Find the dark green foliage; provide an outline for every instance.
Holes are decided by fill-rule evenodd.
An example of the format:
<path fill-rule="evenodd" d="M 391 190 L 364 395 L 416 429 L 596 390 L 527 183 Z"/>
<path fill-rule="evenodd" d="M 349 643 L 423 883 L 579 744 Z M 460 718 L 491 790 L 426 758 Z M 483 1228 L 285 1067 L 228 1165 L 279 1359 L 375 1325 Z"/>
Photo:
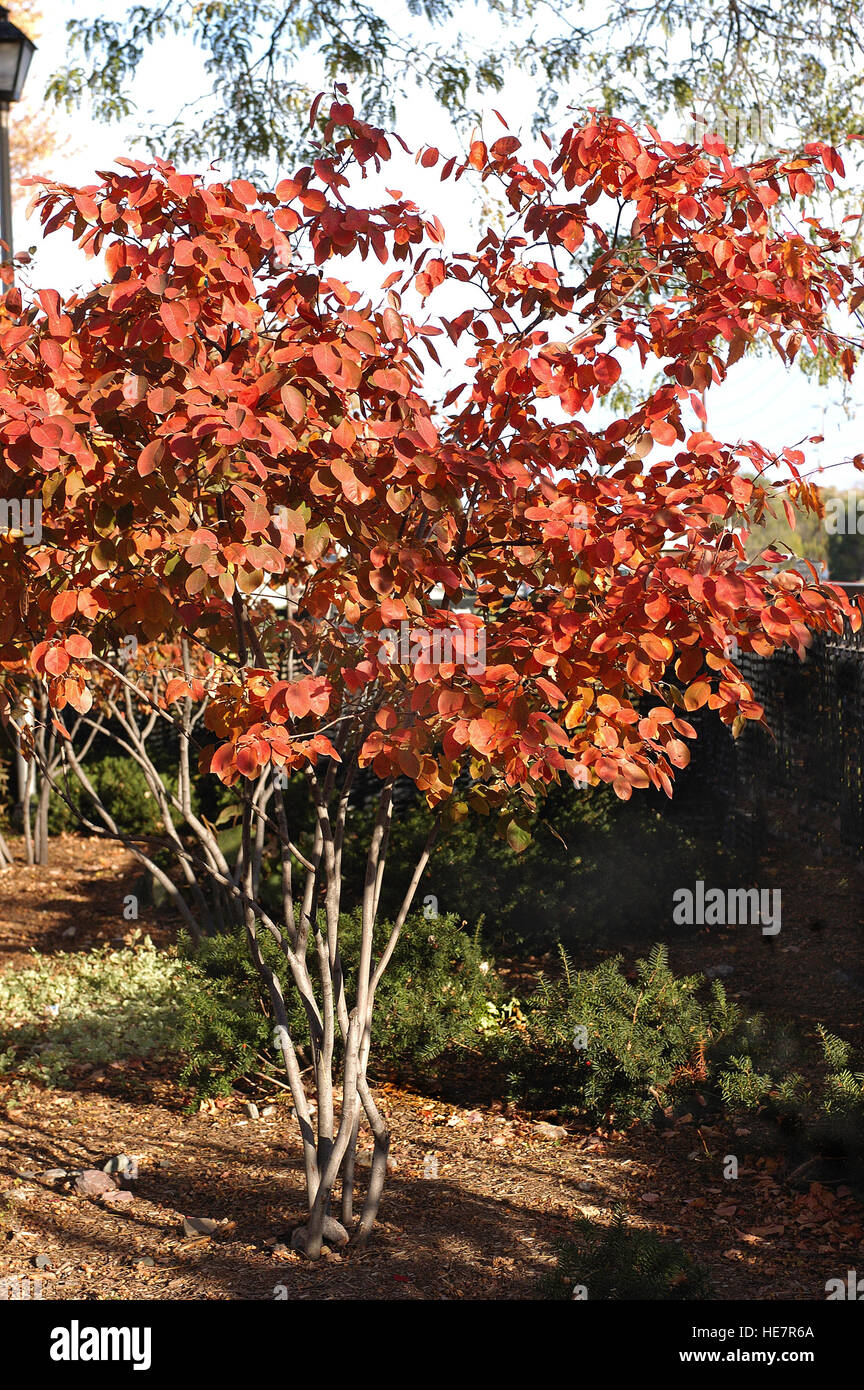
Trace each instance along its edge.
<path fill-rule="evenodd" d="M 461 821 L 437 846 L 420 891 L 436 895 L 439 912 L 453 912 L 482 927 L 483 939 L 498 952 L 550 949 L 557 943 L 605 943 L 642 937 L 648 943 L 670 924 L 672 893 L 681 882 L 716 875 L 716 848 L 694 842 L 672 818 L 662 816 L 646 796 L 623 804 L 608 787 L 577 791 L 569 787 L 554 790 L 528 826 L 533 837 L 524 853 L 516 854 L 498 834 L 495 821 L 478 816 Z M 429 828 L 426 811 L 415 809 L 394 819 L 382 905 L 386 913 L 395 913 Z M 369 813 L 355 812 L 344 852 L 346 891 L 363 882 L 362 859 L 368 839 Z"/>
<path fill-rule="evenodd" d="M 86 774 L 106 811 L 111 815 L 122 835 L 146 835 L 163 833 L 164 829 L 156 801 L 141 768 L 128 756 L 106 756 L 85 766 Z M 61 773 L 55 780 L 75 807 L 90 820 L 101 824 L 94 810 L 93 803 L 72 773 L 66 781 Z M 49 814 L 49 832 L 55 835 L 63 830 L 75 830 L 80 827 L 76 816 L 63 799 L 55 794 L 51 799 Z M 170 793 L 176 791 L 176 777 L 162 773 L 163 782 Z"/>
<path fill-rule="evenodd" d="M 707 991 L 701 976 L 677 977 L 669 968 L 666 947 L 658 946 L 630 972 L 623 970 L 620 956 L 606 961 L 592 970 L 575 972 L 564 955 L 564 976 L 553 982 L 545 980 L 524 1005 L 524 1028 L 510 1030 L 489 1041 L 507 1061 L 511 1094 L 530 1105 L 567 1113 L 583 1112 L 596 1119 L 613 1118 L 618 1121 L 650 1118 L 660 1106 L 668 1104 L 674 1087 L 689 1085 L 702 1075 L 705 1049 L 733 1029 L 739 1018 L 718 981 Z"/>
<path fill-rule="evenodd" d="M 220 934 L 203 940 L 196 949 L 188 936 L 182 934 L 177 947 L 187 966 L 180 1002 L 179 1049 L 185 1058 L 179 1080 L 200 1098 L 229 1093 L 237 1079 L 258 1070 L 268 1073 L 275 1055 L 270 1047 L 270 1024 L 260 995 L 258 976 L 241 935 Z"/>
<path fill-rule="evenodd" d="M 544 1282 L 543 1293 L 548 1299 L 573 1299 L 575 1287 L 585 1287 L 588 1301 L 661 1300 L 677 1301 L 705 1299 L 711 1295 L 706 1276 L 678 1245 L 660 1238 L 652 1232 L 630 1227 L 622 1208 L 615 1207 L 611 1224 L 605 1226 L 584 1217 L 576 1222 L 574 1239 L 559 1243 L 558 1274 Z"/>
<path fill-rule="evenodd" d="M 453 1047 L 477 1044 L 488 1008 L 501 994 L 499 981 L 482 954 L 476 933 L 470 936 L 453 914 L 427 921 L 422 915 L 415 916 L 408 925 L 378 990 L 373 1028 L 377 1062 L 420 1074 Z M 353 940 L 346 940 L 345 955 L 353 967 L 359 944 L 359 920 L 356 914 L 351 920 Z"/>
<path fill-rule="evenodd" d="M 849 1045 L 819 1024 L 819 1055 L 814 1059 L 789 1027 L 779 1027 L 760 1017 L 752 1020 L 731 1039 L 732 1045 L 712 1060 L 712 1079 L 723 1105 L 729 1112 L 752 1111 L 774 1121 L 799 1138 L 809 1147 L 823 1153 L 861 1156 L 864 1151 L 864 1071 L 856 1068 Z M 789 1061 L 793 1055 L 800 1060 L 803 1071 L 789 1069 Z"/>
<path fill-rule="evenodd" d="M 501 993 L 497 978 L 483 960 L 476 938 L 468 935 L 454 916 L 428 921 L 420 914 L 409 918 L 377 994 L 373 1028 L 375 1064 L 380 1068 L 396 1068 L 422 1079 L 450 1049 L 478 1041 L 487 1007 Z M 183 1018 L 181 1044 L 187 1057 L 181 1079 L 201 1096 L 227 1092 L 238 1078 L 254 1070 L 266 1070 L 276 1058 L 270 1044 L 270 1023 L 242 934 L 217 935 L 201 942 L 196 951 L 186 938 L 180 946 L 189 963 L 188 986 L 181 1001 Z M 360 934 L 359 913 L 344 914 L 340 923 L 341 950 L 348 983 L 356 978 Z M 294 991 L 286 991 L 292 1035 L 301 1045 L 306 1035 L 305 1015 Z M 280 966 L 276 948 L 262 935 L 262 948 L 271 965 Z M 378 950 L 386 940 L 388 925 L 381 923 L 376 938 Z"/>

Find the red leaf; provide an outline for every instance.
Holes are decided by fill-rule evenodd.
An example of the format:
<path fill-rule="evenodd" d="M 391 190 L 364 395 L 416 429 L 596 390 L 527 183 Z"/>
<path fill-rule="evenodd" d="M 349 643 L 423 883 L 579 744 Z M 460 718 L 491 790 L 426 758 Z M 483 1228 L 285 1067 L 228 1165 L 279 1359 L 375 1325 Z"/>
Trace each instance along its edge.
<path fill-rule="evenodd" d="M 51 605 L 51 617 L 58 624 L 65 622 L 71 615 L 77 612 L 78 604 L 78 596 L 75 590 L 65 590 L 55 596 Z"/>
<path fill-rule="evenodd" d="M 49 674 L 57 676 L 61 675 L 68 669 L 70 662 L 69 655 L 63 646 L 56 646 L 47 651 L 44 662 L 44 668 Z"/>
<path fill-rule="evenodd" d="M 482 170 L 486 165 L 488 161 L 487 147 L 483 141 L 477 140 L 472 143 L 469 154 L 468 161 L 475 169 Z"/>
<path fill-rule="evenodd" d="M 164 452 L 164 441 L 160 439 L 155 439 L 146 446 L 139 456 L 137 464 L 137 473 L 143 477 L 149 475 L 161 460 Z"/>
<path fill-rule="evenodd" d="M 147 405 L 154 414 L 168 414 L 173 408 L 178 398 L 176 393 L 171 387 L 157 387 L 150 390 L 147 395 Z"/>

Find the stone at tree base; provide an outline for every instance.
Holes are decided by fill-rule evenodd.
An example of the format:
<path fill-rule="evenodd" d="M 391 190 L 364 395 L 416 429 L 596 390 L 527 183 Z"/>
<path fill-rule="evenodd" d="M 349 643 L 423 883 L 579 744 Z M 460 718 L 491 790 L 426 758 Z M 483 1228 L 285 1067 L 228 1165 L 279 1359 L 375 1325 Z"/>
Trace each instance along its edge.
<path fill-rule="evenodd" d="M 328 1245 L 343 1246 L 349 1242 L 349 1236 L 344 1226 L 334 1218 L 328 1216 L 324 1218 L 323 1231 L 323 1239 Z M 291 1249 L 305 1251 L 307 1236 L 307 1227 L 303 1225 L 298 1227 L 291 1233 Z"/>
<path fill-rule="evenodd" d="M 130 1191 L 125 1189 L 116 1189 L 112 1192 L 106 1192 L 102 1199 L 103 1205 L 113 1206 L 131 1203 L 135 1200 L 134 1194 Z"/>
<path fill-rule="evenodd" d="M 358 1150 L 355 1159 L 355 1166 L 359 1168 L 372 1168 L 373 1150 Z M 388 1154 L 386 1162 L 386 1170 L 389 1175 L 398 1170 L 398 1160 L 393 1156 Z"/>
<path fill-rule="evenodd" d="M 116 1185 L 112 1178 L 104 1172 L 94 1169 L 83 1171 L 76 1176 L 74 1184 L 75 1190 L 81 1195 L 96 1197 L 108 1192 L 116 1192 Z"/>

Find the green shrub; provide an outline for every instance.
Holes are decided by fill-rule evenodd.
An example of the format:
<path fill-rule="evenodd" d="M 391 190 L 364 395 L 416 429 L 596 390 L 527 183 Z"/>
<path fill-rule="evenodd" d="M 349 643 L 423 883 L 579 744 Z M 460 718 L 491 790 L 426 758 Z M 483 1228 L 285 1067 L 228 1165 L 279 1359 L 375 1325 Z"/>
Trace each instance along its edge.
<path fill-rule="evenodd" d="M 704 1000 L 705 983 L 701 976 L 678 977 L 669 969 L 667 949 L 659 945 L 627 975 L 618 956 L 588 971 L 575 971 L 563 950 L 564 975 L 554 982 L 543 979 L 537 991 L 524 1003 L 524 1024 L 495 1035 L 489 1042 L 507 1061 L 511 1096 L 535 1107 L 616 1120 L 646 1119 L 668 1102 L 673 1088 L 701 1079 L 707 1047 L 733 1029 L 739 1020 L 736 1008 L 728 1003 L 721 984 L 715 981 Z"/>
<path fill-rule="evenodd" d="M 498 999 L 500 987 L 475 938 L 468 935 L 453 915 L 429 920 L 419 913 L 407 920 L 393 957 L 378 989 L 373 1024 L 373 1064 L 419 1077 L 429 1074 L 449 1049 L 481 1042 L 488 1004 Z M 241 1076 L 273 1066 L 269 1012 L 262 997 L 257 972 L 249 959 L 244 935 L 240 932 L 207 938 L 194 947 L 185 937 L 180 946 L 192 966 L 182 998 L 182 1044 L 186 1057 L 182 1079 L 201 1096 L 226 1092 Z M 340 918 L 341 951 L 347 980 L 354 981 L 359 958 L 360 916 L 358 910 Z M 301 1043 L 306 1034 L 305 1014 L 293 988 L 285 990 L 292 1036 Z M 265 958 L 285 976 L 285 966 L 274 944 L 262 933 L 261 940 Z M 375 942 L 379 952 L 390 930 L 387 923 L 379 923 Z"/>
<path fill-rule="evenodd" d="M 129 757 L 107 756 L 85 767 L 85 771 L 103 805 L 124 835 L 145 835 L 163 833 L 164 829 L 156 801 L 147 783 L 143 770 Z M 67 782 L 61 777 L 56 779 L 77 810 L 91 820 L 100 823 L 91 799 L 71 773 Z M 52 795 L 49 813 L 49 833 L 56 834 L 63 830 L 76 830 L 79 823 L 67 804 L 58 795 Z M 176 778 L 163 773 L 162 780 L 171 793 L 176 792 Z"/>
<path fill-rule="evenodd" d="M 732 1037 L 731 1046 L 711 1060 L 712 1079 L 724 1107 L 731 1112 L 758 1112 L 803 1138 L 809 1145 L 823 1151 L 861 1155 L 864 1150 L 864 1072 L 854 1069 L 849 1045 L 819 1024 L 819 1054 L 808 1058 L 802 1041 L 794 1040 L 790 1025 L 776 1025 L 759 1016 L 750 1020 Z M 794 1057 L 809 1064 L 810 1082 L 800 1072 L 788 1070 L 788 1059 L 794 1048 Z"/>
<path fill-rule="evenodd" d="M 629 1227 L 622 1208 L 615 1207 L 611 1224 L 605 1225 L 583 1218 L 576 1222 L 574 1239 L 559 1243 L 557 1275 L 544 1281 L 543 1290 L 546 1297 L 560 1300 L 573 1298 L 575 1289 L 585 1288 L 588 1301 L 659 1300 L 679 1301 L 704 1299 L 710 1295 L 706 1274 L 694 1264 L 678 1245 L 660 1238 L 652 1232 Z"/>
<path fill-rule="evenodd" d="M 270 1024 L 259 992 L 257 972 L 248 955 L 245 939 L 238 934 L 219 934 L 201 941 L 196 949 L 187 935 L 180 936 L 179 949 L 187 964 L 183 990 L 178 999 L 180 1011 L 179 1049 L 185 1058 L 179 1080 L 201 1098 L 229 1093 L 236 1080 L 258 1070 L 276 1075 L 270 1043 Z"/>

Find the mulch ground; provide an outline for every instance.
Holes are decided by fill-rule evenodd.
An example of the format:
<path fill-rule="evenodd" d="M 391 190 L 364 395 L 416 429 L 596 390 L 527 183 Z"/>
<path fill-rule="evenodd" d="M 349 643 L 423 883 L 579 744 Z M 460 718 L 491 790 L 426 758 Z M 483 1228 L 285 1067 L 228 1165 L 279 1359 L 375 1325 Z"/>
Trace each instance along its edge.
<path fill-rule="evenodd" d="M 388 1085 L 376 1088 L 393 1132 L 393 1166 L 377 1231 L 367 1250 L 334 1252 L 314 1266 L 286 1248 L 303 1214 L 300 1151 L 290 1103 L 283 1095 L 268 1097 L 273 1113 L 249 1119 L 239 1097 L 190 1115 L 165 1074 L 131 1076 L 141 1095 L 129 1095 L 130 1075 L 110 1067 L 74 1092 L 0 1085 L 0 1276 L 42 1277 L 45 1297 L 57 1299 L 271 1299 L 280 1285 L 290 1299 L 522 1299 L 536 1296 L 541 1279 L 554 1269 L 554 1249 L 578 1214 L 605 1221 L 614 1202 L 623 1204 L 632 1222 L 678 1242 L 707 1270 L 715 1299 L 822 1300 L 826 1283 L 864 1260 L 864 1210 L 843 1180 L 788 1181 L 792 1160 L 752 1145 L 748 1129 L 694 1115 L 612 1134 L 569 1124 L 560 1138 L 537 1131 L 538 1117 L 495 1104 L 470 1109 Z M 725 983 L 749 1005 L 822 1020 L 852 1039 L 860 1028 L 860 880 L 834 865 L 799 864 L 783 869 L 784 915 L 781 938 L 762 938 L 752 928 L 672 946 L 673 967 L 703 971 L 713 962 L 733 965 Z M 119 848 L 65 837 L 53 843 L 50 869 L 11 868 L 0 875 L 0 969 L 20 968 L 31 950 L 78 950 L 128 935 L 121 904 L 138 870 Z M 75 1195 L 66 1179 L 47 1179 L 47 1170 L 94 1167 L 122 1151 L 138 1160 L 139 1178 L 119 1202 Z M 212 1238 L 184 1238 L 182 1217 L 209 1217 L 221 1222 Z M 158 940 L 170 937 L 169 925 L 144 915 L 136 924 Z M 738 1181 L 723 1180 L 723 1159 L 739 1155 Z M 793 870 L 802 878 L 796 893 L 786 891 Z M 430 1155 L 437 1157 L 437 1177 L 428 1177 Z"/>

